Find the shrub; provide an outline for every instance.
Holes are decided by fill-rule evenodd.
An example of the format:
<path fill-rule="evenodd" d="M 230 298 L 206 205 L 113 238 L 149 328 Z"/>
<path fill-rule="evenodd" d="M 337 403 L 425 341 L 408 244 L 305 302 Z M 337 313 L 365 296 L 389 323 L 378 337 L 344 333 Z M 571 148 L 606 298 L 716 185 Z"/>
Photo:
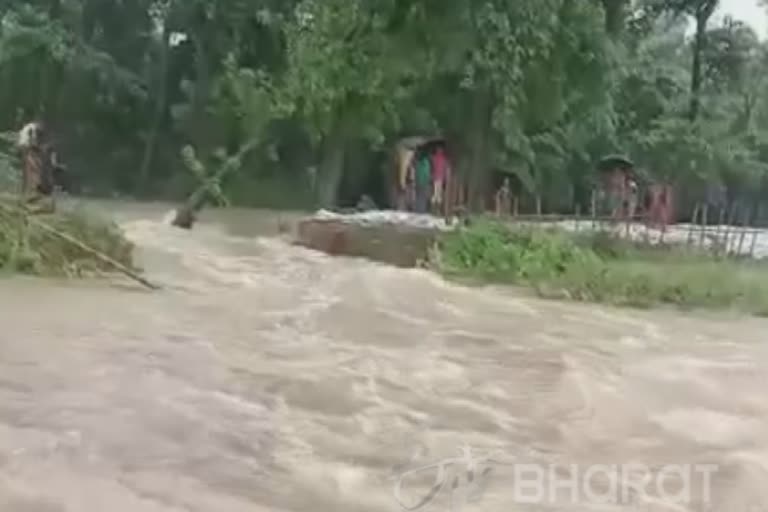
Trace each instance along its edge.
<path fill-rule="evenodd" d="M 764 263 L 723 260 L 677 247 L 657 247 L 624 241 L 607 233 L 575 234 L 556 229 L 537 227 L 511 228 L 494 222 L 483 222 L 446 235 L 438 242 L 436 266 L 439 271 L 449 276 L 478 278 L 488 282 L 514 283 L 533 287 L 541 296 L 642 307 L 648 307 L 658 304 L 672 304 L 683 307 L 737 308 L 760 314 L 768 314 L 768 282 L 765 278 L 767 267 Z"/>
<path fill-rule="evenodd" d="M 0 209 L 0 268 L 8 271 L 41 275 L 66 276 L 78 276 L 108 272 L 115 270 L 91 252 L 87 251 L 41 227 L 39 221 L 56 231 L 72 238 L 122 264 L 129 268 L 133 268 L 133 246 L 124 236 L 118 226 L 83 212 L 68 212 L 30 217 L 20 216 L 5 209 Z"/>

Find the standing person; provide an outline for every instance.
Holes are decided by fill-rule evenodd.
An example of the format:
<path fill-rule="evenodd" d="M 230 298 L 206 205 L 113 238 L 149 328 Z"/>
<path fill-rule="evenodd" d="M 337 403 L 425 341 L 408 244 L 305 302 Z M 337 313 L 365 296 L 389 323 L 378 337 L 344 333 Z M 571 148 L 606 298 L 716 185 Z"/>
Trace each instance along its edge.
<path fill-rule="evenodd" d="M 427 213 L 429 208 L 429 200 L 431 193 L 431 162 L 428 153 L 422 151 L 418 156 L 415 171 L 416 201 L 416 211 L 419 213 Z"/>
<path fill-rule="evenodd" d="M 21 177 L 22 189 L 22 195 L 29 201 L 36 201 L 42 181 L 43 165 L 41 150 L 42 127 L 40 122 L 30 122 L 20 130 L 18 140 L 18 146 L 21 154 L 22 162 L 22 173 Z"/>
<path fill-rule="evenodd" d="M 23 126 L 19 133 L 17 145 L 22 152 L 37 144 L 38 139 L 39 123 L 35 122 L 30 122 Z"/>
<path fill-rule="evenodd" d="M 505 177 L 501 186 L 498 190 L 495 197 L 495 208 L 497 216 L 507 216 L 511 214 L 511 189 L 510 178 Z"/>
<path fill-rule="evenodd" d="M 47 130 L 41 124 L 40 141 L 40 156 L 42 160 L 42 170 L 41 177 L 40 192 L 47 197 L 52 196 L 56 187 L 61 184 L 64 167 L 58 160 L 58 154 Z"/>
<path fill-rule="evenodd" d="M 407 209 L 412 202 L 411 194 L 409 188 L 411 184 L 412 167 L 413 159 L 413 150 L 405 147 L 398 148 L 397 161 L 398 172 L 397 181 L 397 188 L 399 204 L 399 209 Z"/>
<path fill-rule="evenodd" d="M 412 156 L 409 161 L 406 171 L 406 208 L 408 211 L 412 211 L 416 209 L 416 204 L 417 200 L 416 195 L 416 173 L 415 166 L 416 168 L 415 153 L 412 153 Z"/>
<path fill-rule="evenodd" d="M 639 192 L 637 183 L 633 177 L 629 177 L 628 194 L 628 209 L 627 213 L 629 221 L 634 220 L 636 215 L 639 199 Z"/>
<path fill-rule="evenodd" d="M 445 169 L 443 189 L 443 213 L 447 218 L 452 212 L 456 198 L 455 196 L 456 192 L 456 187 L 454 181 L 455 177 L 451 161 L 446 153 L 445 160 Z"/>
<path fill-rule="evenodd" d="M 448 162 L 445 153 L 444 148 L 441 146 L 437 148 L 432 157 L 432 172 L 433 188 L 432 201 L 433 209 L 437 210 L 438 207 L 443 205 L 444 201 L 444 188 L 446 183 Z"/>
<path fill-rule="evenodd" d="M 18 144 L 22 154 L 23 167 L 22 172 L 22 193 L 27 203 L 32 204 L 52 197 L 55 186 L 54 173 L 62 169 L 58 163 L 56 154 L 50 141 L 43 123 L 38 121 L 25 125 L 19 135 Z"/>
<path fill-rule="evenodd" d="M 612 171 L 609 178 L 609 184 L 608 199 L 611 218 L 615 221 L 621 220 L 626 213 L 627 209 L 627 196 L 626 192 L 627 184 L 626 172 L 622 169 L 617 168 Z"/>

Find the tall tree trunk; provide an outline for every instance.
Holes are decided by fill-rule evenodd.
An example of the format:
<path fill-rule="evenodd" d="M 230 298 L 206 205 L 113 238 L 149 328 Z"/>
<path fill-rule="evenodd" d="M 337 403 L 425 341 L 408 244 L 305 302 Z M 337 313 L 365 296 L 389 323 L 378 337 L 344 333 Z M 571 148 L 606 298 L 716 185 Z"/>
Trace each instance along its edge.
<path fill-rule="evenodd" d="M 697 121 L 700 113 L 702 77 L 702 58 L 706 43 L 706 35 L 707 25 L 718 4 L 718 0 L 701 0 L 696 8 L 695 15 L 696 28 L 693 47 L 693 57 L 691 79 L 689 118 L 692 122 Z"/>
<path fill-rule="evenodd" d="M 470 190 L 469 205 L 472 211 L 485 211 L 487 198 L 489 191 L 489 145 L 488 140 L 491 128 L 492 116 L 491 96 L 485 88 L 474 91 L 472 99 L 472 109 L 469 130 L 469 157 L 468 178 Z"/>
<path fill-rule="evenodd" d="M 701 70 L 702 58 L 702 54 L 704 47 L 704 39 L 705 35 L 703 26 L 697 19 L 697 25 L 693 50 L 693 58 L 691 78 L 689 115 L 689 119 L 693 122 L 697 121 L 700 111 Z"/>
<path fill-rule="evenodd" d="M 623 35 L 626 23 L 628 0 L 602 0 L 605 13 L 605 25 L 606 31 L 612 39 L 617 39 Z"/>
<path fill-rule="evenodd" d="M 336 202 L 341 181 L 343 176 L 346 150 L 345 145 L 345 138 L 341 126 L 336 126 L 325 138 L 322 145 L 317 187 L 317 198 L 318 206 L 324 208 L 333 207 Z"/>
<path fill-rule="evenodd" d="M 167 83 L 169 64 L 170 43 L 168 35 L 163 28 L 162 36 L 163 40 L 160 50 L 160 55 L 159 65 L 160 74 L 156 91 L 157 97 L 153 119 L 149 134 L 147 139 L 139 175 L 138 190 L 145 193 L 148 184 L 158 138 L 165 114 L 167 106 Z"/>
<path fill-rule="evenodd" d="M 195 49 L 195 57 L 196 79 L 194 89 L 192 105 L 191 128 L 192 139 L 195 147 L 202 151 L 205 147 L 206 139 L 206 107 L 210 92 L 210 86 L 211 80 L 205 36 L 205 26 L 193 38 Z"/>
<path fill-rule="evenodd" d="M 745 131 L 748 133 L 752 133 L 753 122 L 755 107 L 757 100 L 757 96 L 748 92 L 743 94 L 742 98 L 743 112 L 741 121 L 742 125 L 741 127 L 736 127 L 741 131 Z"/>

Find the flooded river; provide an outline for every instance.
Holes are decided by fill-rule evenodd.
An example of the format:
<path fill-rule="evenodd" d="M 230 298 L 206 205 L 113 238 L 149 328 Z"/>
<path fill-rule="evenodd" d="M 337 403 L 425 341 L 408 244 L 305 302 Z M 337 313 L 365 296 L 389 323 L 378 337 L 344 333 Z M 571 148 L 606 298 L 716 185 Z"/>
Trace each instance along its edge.
<path fill-rule="evenodd" d="M 404 271 L 357 260 L 335 259 L 289 245 L 277 236 L 279 220 L 274 214 L 232 211 L 213 214 L 191 233 L 164 226 L 168 206 L 111 208 L 137 246 L 146 273 L 166 286 L 160 293 L 94 283 L 54 283 L 16 278 L 0 281 L 0 512 L 229 512 L 286 511 L 343 512 L 556 510 L 659 510 L 743 512 L 768 512 L 768 321 L 734 316 L 631 311 L 539 301 L 508 290 L 461 288 L 422 271 Z M 646 470 L 623 471 L 630 464 Z M 648 477 L 640 490 L 637 476 Z"/>

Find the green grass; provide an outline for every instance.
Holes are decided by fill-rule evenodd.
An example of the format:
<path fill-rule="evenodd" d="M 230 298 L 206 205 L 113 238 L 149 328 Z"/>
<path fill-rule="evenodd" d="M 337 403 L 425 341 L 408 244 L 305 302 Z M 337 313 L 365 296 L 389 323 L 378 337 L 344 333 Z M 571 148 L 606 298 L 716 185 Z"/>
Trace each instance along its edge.
<path fill-rule="evenodd" d="M 482 221 L 469 227 L 442 237 L 432 257 L 432 266 L 448 277 L 491 283 L 523 285 L 531 288 L 544 297 L 639 307 L 670 305 L 686 308 L 736 309 L 759 315 L 768 315 L 768 263 L 720 259 L 682 247 L 655 247 L 623 241 L 607 233 L 574 234 L 555 229 L 537 228 L 512 228 L 488 221 Z"/>
<path fill-rule="evenodd" d="M 56 213 L 23 218 L 16 214 L 9 214 L 7 210 L 0 209 L 0 269 L 4 272 L 56 277 L 80 277 L 98 275 L 113 272 L 113 268 L 91 253 L 47 232 L 29 219 L 36 219 L 45 223 L 59 232 L 64 233 L 74 238 L 129 268 L 133 268 L 133 247 L 116 225 L 81 211 Z"/>

